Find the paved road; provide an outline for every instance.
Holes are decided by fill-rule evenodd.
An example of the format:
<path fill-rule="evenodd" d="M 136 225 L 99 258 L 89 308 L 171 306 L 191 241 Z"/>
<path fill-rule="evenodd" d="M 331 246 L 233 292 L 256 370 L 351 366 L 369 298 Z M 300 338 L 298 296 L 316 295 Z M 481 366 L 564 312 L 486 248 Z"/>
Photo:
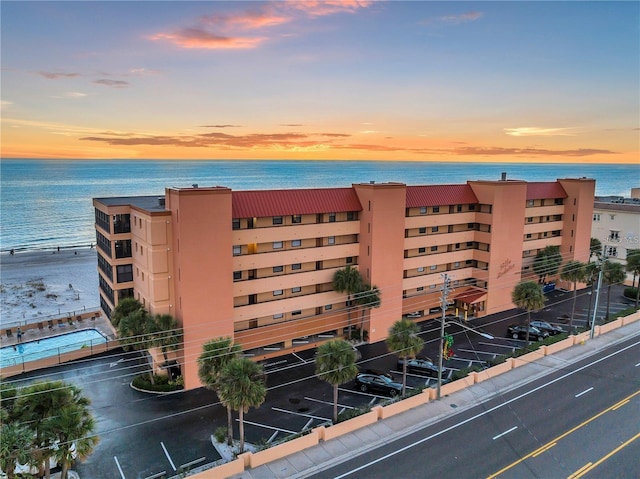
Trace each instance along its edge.
<path fill-rule="evenodd" d="M 452 477 L 461 478 L 566 478 L 612 453 L 612 458 L 606 458 L 602 467 L 618 473 L 603 476 L 599 465 L 590 469 L 584 477 L 638 477 L 640 469 L 637 459 L 640 455 L 640 363 L 640 336 L 610 347 L 587 359 L 550 372 L 548 376 L 509 392 L 443 421 L 383 445 L 337 466 L 307 477 L 324 478 Z M 620 449 L 624 452 L 619 456 L 612 452 L 626 442 L 630 443 Z"/>

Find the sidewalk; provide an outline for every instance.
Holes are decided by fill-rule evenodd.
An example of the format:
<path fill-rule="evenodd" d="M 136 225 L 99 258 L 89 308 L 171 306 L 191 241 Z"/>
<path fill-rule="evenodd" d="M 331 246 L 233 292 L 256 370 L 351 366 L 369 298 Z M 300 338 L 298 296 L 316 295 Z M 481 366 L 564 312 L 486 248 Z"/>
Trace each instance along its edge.
<path fill-rule="evenodd" d="M 546 356 L 535 362 L 513 369 L 506 373 L 445 397 L 438 401 L 433 401 L 401 414 L 382 420 L 354 432 L 320 444 L 282 459 L 254 468 L 232 477 L 232 479 L 301 479 L 330 467 L 334 466 L 377 447 L 437 422 L 441 419 L 466 410 L 483 402 L 544 376 L 553 370 L 557 370 L 579 361 L 609 346 L 640 334 L 640 320 L 553 355 Z"/>

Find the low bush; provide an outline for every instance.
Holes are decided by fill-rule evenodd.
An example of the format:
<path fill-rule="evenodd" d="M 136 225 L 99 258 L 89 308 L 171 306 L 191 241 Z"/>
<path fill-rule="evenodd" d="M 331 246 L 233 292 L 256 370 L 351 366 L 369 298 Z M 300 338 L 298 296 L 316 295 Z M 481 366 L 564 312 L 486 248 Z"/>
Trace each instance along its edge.
<path fill-rule="evenodd" d="M 158 392 L 170 392 L 182 390 L 184 387 L 184 383 L 182 377 L 178 377 L 175 381 L 171 381 L 168 376 L 162 375 L 153 375 L 153 383 L 150 374 L 143 374 L 135 377 L 132 382 L 132 385 L 137 388 L 145 391 Z"/>
<path fill-rule="evenodd" d="M 219 426 L 215 429 L 214 433 L 214 437 L 215 439 L 218 443 L 222 443 L 226 440 L 227 436 L 227 427 L 225 426 Z"/>
<path fill-rule="evenodd" d="M 636 297 L 638 293 L 638 288 L 632 287 L 628 287 L 626 288 L 625 288 L 623 293 L 624 297 L 635 300 Z"/>
<path fill-rule="evenodd" d="M 371 411 L 370 405 L 365 407 L 348 409 L 340 413 L 338 417 L 337 423 L 343 422 Z"/>

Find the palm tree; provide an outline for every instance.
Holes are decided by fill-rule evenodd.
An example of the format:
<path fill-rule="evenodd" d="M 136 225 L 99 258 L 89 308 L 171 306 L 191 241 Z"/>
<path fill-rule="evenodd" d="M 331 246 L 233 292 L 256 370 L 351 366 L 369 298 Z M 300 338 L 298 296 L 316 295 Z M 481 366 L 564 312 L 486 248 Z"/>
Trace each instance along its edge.
<path fill-rule="evenodd" d="M 424 341 L 417 336 L 420 330 L 417 324 L 407 319 L 402 319 L 395 322 L 389 330 L 389 335 L 386 341 L 388 347 L 390 351 L 396 354 L 403 360 L 402 393 L 404 396 L 406 387 L 407 359 L 414 358 L 421 351 L 424 346 Z"/>
<path fill-rule="evenodd" d="M 17 422 L 3 423 L 0 432 L 1 441 L 0 442 L 0 469 L 6 474 L 8 479 L 13 479 L 15 476 L 15 470 L 17 463 L 25 464 L 29 459 L 31 450 L 31 445 L 33 438 L 33 433 L 25 426 Z"/>
<path fill-rule="evenodd" d="M 151 322 L 148 323 L 149 328 L 148 332 L 150 335 L 150 341 L 153 346 L 161 348 L 165 361 L 167 360 L 167 351 L 172 350 L 177 350 L 182 342 L 182 331 L 179 324 L 175 318 L 167 313 L 160 315 L 156 315 Z"/>
<path fill-rule="evenodd" d="M 558 246 L 546 246 L 545 248 L 539 251 L 534 259 L 533 266 L 534 271 L 539 277 L 539 283 L 544 283 L 547 277 L 556 275 L 562 262 L 562 258 Z"/>
<path fill-rule="evenodd" d="M 336 423 L 338 416 L 337 408 L 338 398 L 338 386 L 347 382 L 354 378 L 358 372 L 356 364 L 356 356 L 353 347 L 346 341 L 342 339 L 337 339 L 323 343 L 317 348 L 315 360 L 316 364 L 315 372 L 319 379 L 329 383 L 333 386 L 333 422 Z"/>
<path fill-rule="evenodd" d="M 566 281 L 569 281 L 573 283 L 573 297 L 572 308 L 569 325 L 569 333 L 573 333 L 573 322 L 575 310 L 577 291 L 577 283 L 585 280 L 585 264 L 579 261 L 571 260 L 565 264 L 561 273 L 561 278 Z"/>
<path fill-rule="evenodd" d="M 348 328 L 348 336 L 350 339 L 351 333 L 351 323 L 350 319 L 351 315 L 351 297 L 352 295 L 362 290 L 362 278 L 358 270 L 349 266 L 336 271 L 333 277 L 333 289 L 340 293 L 347 293 L 347 297 L 348 319 L 349 323 Z"/>
<path fill-rule="evenodd" d="M 81 395 L 80 389 L 72 385 L 67 384 L 61 381 L 52 381 L 48 382 L 37 383 L 22 389 L 14 405 L 14 412 L 19 421 L 27 424 L 32 432 L 32 455 L 33 463 L 39 467 L 38 477 L 46 475 L 47 479 L 50 475 L 49 464 L 49 459 L 54 453 L 51 446 L 57 441 L 57 431 L 50 427 L 51 420 L 63 407 L 74 404 L 81 406 L 88 406 L 89 400 Z"/>
<path fill-rule="evenodd" d="M 611 289 L 614 284 L 620 284 L 625 280 L 626 276 L 624 269 L 621 263 L 606 260 L 603 265 L 603 279 L 608 285 L 607 301 L 606 318 L 609 319 L 610 305 L 610 299 Z"/>
<path fill-rule="evenodd" d="M 529 340 L 529 332 L 531 317 L 531 311 L 539 310 L 544 306 L 545 300 L 541 285 L 533 281 L 525 281 L 518 284 L 512 292 L 512 301 L 518 307 L 527 310 L 527 329 L 525 339 L 526 343 L 525 350 L 528 346 Z"/>
<path fill-rule="evenodd" d="M 632 287 L 635 287 L 636 277 L 640 275 L 640 249 L 627 249 L 627 258 L 626 271 L 632 273 L 633 275 Z M 640 296 L 640 278 L 636 290 L 635 308 L 637 309 L 638 307 Z"/>
<path fill-rule="evenodd" d="M 602 244 L 600 240 L 596 238 L 591 238 L 590 241 L 590 252 L 589 259 L 591 259 L 591 257 L 596 256 L 597 260 L 601 258 L 603 252 L 603 248 Z"/>
<path fill-rule="evenodd" d="M 150 333 L 154 328 L 153 324 L 154 318 L 144 309 L 138 309 L 128 315 L 121 318 L 118 325 L 118 331 L 119 341 L 125 351 L 134 350 L 140 351 L 148 348 L 152 342 Z"/>
<path fill-rule="evenodd" d="M 110 320 L 114 327 L 117 329 L 121 320 L 125 317 L 139 310 L 144 309 L 144 306 L 136 299 L 132 297 L 127 297 L 118 302 L 118 305 L 113 309 Z"/>
<path fill-rule="evenodd" d="M 203 351 L 198 359 L 198 375 L 201 381 L 207 389 L 217 391 L 219 378 L 224 367 L 233 359 L 239 357 L 241 350 L 240 345 L 233 343 L 231 338 L 216 338 L 209 341 L 203 345 Z M 232 411 L 231 407 L 227 404 L 227 443 L 230 447 L 233 442 L 233 430 Z"/>
<path fill-rule="evenodd" d="M 371 286 L 363 282 L 361 289 L 354 297 L 355 302 L 361 307 L 360 337 L 360 341 L 364 341 L 364 324 L 365 314 L 368 309 L 379 307 L 381 303 L 379 289 L 375 286 Z"/>
<path fill-rule="evenodd" d="M 93 451 L 99 440 L 98 436 L 92 434 L 95 430 L 95 421 L 86 403 L 73 402 L 59 409 L 57 413 L 47 425 L 56 436 L 58 441 L 54 456 L 61 465 L 61 479 L 66 479 L 68 471 L 70 467 L 76 459 L 82 460 L 89 456 Z"/>
<path fill-rule="evenodd" d="M 227 405 L 239 412 L 239 419 L 240 453 L 244 452 L 244 413 L 248 411 L 250 407 L 258 407 L 264 402 L 267 391 L 264 372 L 262 366 L 254 362 L 247 358 L 233 358 L 223 369 L 219 378 L 219 382 L 218 393 L 223 404 Z"/>

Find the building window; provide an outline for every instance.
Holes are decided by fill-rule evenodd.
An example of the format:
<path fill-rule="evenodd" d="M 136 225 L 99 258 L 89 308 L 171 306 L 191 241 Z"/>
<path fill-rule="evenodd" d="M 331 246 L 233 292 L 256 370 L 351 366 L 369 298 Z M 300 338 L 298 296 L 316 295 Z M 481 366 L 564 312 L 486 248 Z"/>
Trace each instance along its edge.
<path fill-rule="evenodd" d="M 283 290 L 279 289 L 281 290 L 277 290 L 273 291 L 273 296 L 278 296 L 283 295 Z"/>
<path fill-rule="evenodd" d="M 434 226 L 431 228 L 431 232 L 433 233 L 438 232 L 439 228 L 438 226 Z"/>
<path fill-rule="evenodd" d="M 431 269 L 432 271 L 437 269 L 437 265 L 431 265 L 430 267 L 430 271 Z"/>
<path fill-rule="evenodd" d="M 355 220 L 355 213 L 353 211 L 349 211 L 348 213 L 347 211 L 347 221 L 351 221 Z"/>
<path fill-rule="evenodd" d="M 438 246 L 432 246 L 431 249 L 432 252 L 434 252 L 438 250 Z"/>
<path fill-rule="evenodd" d="M 456 249 L 459 249 L 460 247 L 460 243 L 456 243 L 455 246 Z"/>
<path fill-rule="evenodd" d="M 421 207 L 420 208 L 420 214 L 424 215 L 425 214 L 427 213 L 427 207 L 425 206 Z"/>
<path fill-rule="evenodd" d="M 292 240 L 291 242 L 291 246 L 294 247 L 300 247 L 301 245 L 301 240 L 299 239 L 295 240 Z"/>
<path fill-rule="evenodd" d="M 346 263 L 349 264 L 353 263 L 353 257 L 346 257 Z"/>
<path fill-rule="evenodd" d="M 329 222 L 335 222 L 336 220 L 336 213 L 329 213 Z"/>
<path fill-rule="evenodd" d="M 273 273 L 278 273 L 283 272 L 284 268 L 283 266 L 274 266 L 273 269 Z"/>
<path fill-rule="evenodd" d="M 332 236 L 328 237 L 328 244 L 331 245 L 335 244 L 335 236 Z"/>
<path fill-rule="evenodd" d="M 417 287 L 417 291 L 420 292 L 420 291 L 424 291 L 424 287 L 422 285 L 421 287 Z"/>
<path fill-rule="evenodd" d="M 419 272 L 424 272 L 425 268 L 423 267 L 418 267 L 417 270 Z"/>
<path fill-rule="evenodd" d="M 238 280 L 242 279 L 242 272 L 240 271 L 234 271 L 233 274 L 233 278 L 234 280 Z"/>
<path fill-rule="evenodd" d="M 284 317 L 284 314 L 282 313 L 277 313 L 273 315 L 273 319 L 280 319 Z"/>
<path fill-rule="evenodd" d="M 281 241 L 276 241 L 278 242 L 273 242 L 273 246 L 272 244 L 273 249 L 282 249 L 283 247 L 283 242 Z"/>
<path fill-rule="evenodd" d="M 233 230 L 237 230 L 240 229 L 240 219 L 233 219 L 232 222 L 232 228 Z"/>
<path fill-rule="evenodd" d="M 291 314 L 293 316 L 301 315 L 302 313 L 302 311 L 300 310 L 294 310 L 296 311 L 292 311 Z"/>
<path fill-rule="evenodd" d="M 419 254 L 420 253 L 424 253 L 426 252 L 426 248 L 422 247 L 418 249 Z"/>
<path fill-rule="evenodd" d="M 234 256 L 242 254 L 241 253 L 241 246 L 234 245 L 233 248 L 233 254 Z"/>
<path fill-rule="evenodd" d="M 529 223 L 533 222 L 533 217 L 527 217 L 527 222 Z"/>
<path fill-rule="evenodd" d="M 475 204 L 469 204 L 468 206 L 468 210 L 470 211 L 474 211 L 475 209 Z"/>
<path fill-rule="evenodd" d="M 467 247 L 471 247 L 473 246 L 473 242 L 467 242 L 466 245 Z"/>
<path fill-rule="evenodd" d="M 301 215 L 292 215 L 291 221 L 292 219 L 292 224 L 297 224 L 301 223 L 302 217 L 301 219 Z"/>
<path fill-rule="evenodd" d="M 610 257 L 616 257 L 617 255 L 617 247 L 611 247 L 611 246 L 607 248 L 607 256 Z"/>
<path fill-rule="evenodd" d="M 619 241 L 620 239 L 619 235 L 619 231 L 611 230 L 610 233 L 609 237 L 609 241 Z"/>
<path fill-rule="evenodd" d="M 439 206 L 435 206 L 432 208 L 432 212 L 435 213 L 439 213 L 440 208 Z"/>
<path fill-rule="evenodd" d="M 527 207 L 533 207 L 535 203 L 535 201 L 533 200 L 527 200 Z"/>
<path fill-rule="evenodd" d="M 617 215 L 613 214 L 610 214 L 610 220 L 615 220 L 615 216 Z"/>
<path fill-rule="evenodd" d="M 526 238 L 528 239 L 532 238 L 532 234 L 526 234 Z"/>
<path fill-rule="evenodd" d="M 282 225 L 283 223 L 283 217 L 281 216 L 275 216 L 274 218 L 273 216 L 272 224 L 275 225 Z"/>
<path fill-rule="evenodd" d="M 332 305 L 325 305 L 325 308 L 324 306 L 325 311 L 328 311 L 332 309 Z"/>
<path fill-rule="evenodd" d="M 477 226 L 476 225 L 475 223 L 468 223 L 468 229 L 473 229 Z"/>
<path fill-rule="evenodd" d="M 564 202 L 562 198 L 556 198 L 554 201 L 555 205 L 563 205 Z"/>
<path fill-rule="evenodd" d="M 429 289 L 434 289 L 437 287 L 435 286 L 437 285 L 433 284 L 429 286 Z"/>
<path fill-rule="evenodd" d="M 301 268 L 301 263 L 295 263 L 297 264 L 292 264 L 291 267 L 292 270 L 300 270 Z"/>
<path fill-rule="evenodd" d="M 462 212 L 462 205 L 457 205 L 456 207 L 456 211 L 458 212 Z"/>
<path fill-rule="evenodd" d="M 420 228 L 419 229 L 419 233 L 421 234 L 425 234 L 426 232 L 426 227 L 422 227 Z"/>
<path fill-rule="evenodd" d="M 293 287 L 291 290 L 292 293 L 297 293 L 301 292 L 301 287 Z"/>
<path fill-rule="evenodd" d="M 460 263 L 459 262 L 455 262 L 454 264 L 455 268 L 459 268 L 460 267 Z"/>
<path fill-rule="evenodd" d="M 598 213 L 594 213 L 593 216 L 593 221 L 595 221 L 599 222 L 601 219 L 601 215 Z"/>

